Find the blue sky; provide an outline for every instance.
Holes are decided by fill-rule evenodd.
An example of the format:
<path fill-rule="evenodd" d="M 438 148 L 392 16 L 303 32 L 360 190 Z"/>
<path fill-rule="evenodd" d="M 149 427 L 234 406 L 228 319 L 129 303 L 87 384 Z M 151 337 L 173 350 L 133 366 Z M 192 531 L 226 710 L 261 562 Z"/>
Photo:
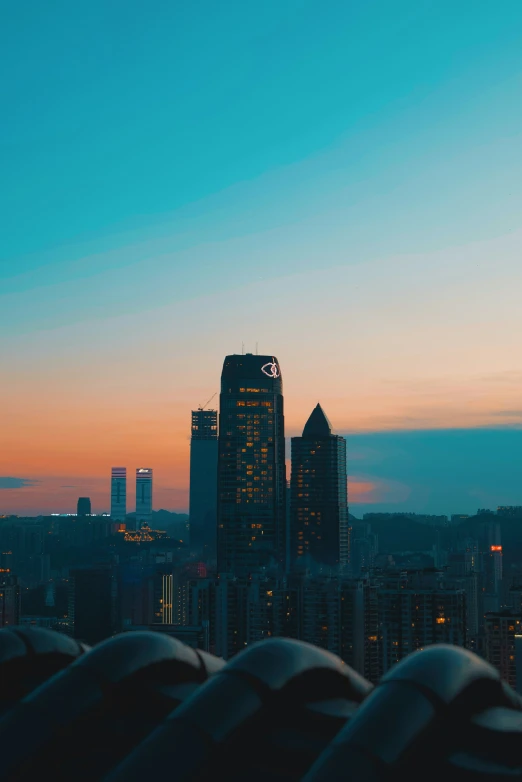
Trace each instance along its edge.
<path fill-rule="evenodd" d="M 360 479 L 366 479 L 376 487 L 363 503 L 350 502 L 352 513 L 360 517 L 367 512 L 405 511 L 448 514 L 457 513 L 473 514 L 480 508 L 496 509 L 498 505 L 520 505 L 520 454 L 522 446 L 522 430 L 511 429 L 498 430 L 485 428 L 476 430 L 444 430 L 374 433 L 349 436 L 347 442 L 348 458 Z"/>
<path fill-rule="evenodd" d="M 340 431 L 446 430 L 519 425 L 522 364 L 519 347 L 522 228 L 522 3 L 506 0 L 496 6 L 484 0 L 395 0 L 239 2 L 55 2 L 6 5 L 0 30 L 1 124 L 0 348 L 6 372 L 5 443 L 0 475 L 28 480 L 63 479 L 63 486 L 102 477 L 113 459 L 154 463 L 179 507 L 186 503 L 186 439 L 190 408 L 215 391 L 223 355 L 258 343 L 261 351 L 277 354 L 284 368 L 288 427 L 293 433 L 319 398 Z M 143 441 L 131 440 L 131 431 L 145 432 Z M 430 460 L 422 467 L 430 481 Z"/>
<path fill-rule="evenodd" d="M 307 190 L 298 195 L 298 204 L 285 205 L 280 222 L 293 218 L 302 207 L 314 212 L 325 184 L 357 190 L 357 198 L 382 195 L 399 178 L 414 187 L 421 173 L 434 177 L 424 193 L 427 207 L 436 208 L 428 238 L 436 242 L 434 227 L 438 214 L 449 217 L 438 197 L 447 183 L 436 171 L 441 159 L 456 161 L 465 177 L 456 190 L 475 202 L 474 187 L 500 161 L 487 159 L 488 144 L 501 141 L 508 146 L 503 161 L 506 165 L 514 132 L 518 137 L 522 108 L 519 101 L 522 6 L 507 0 L 496 11 L 488 2 L 427 2 L 420 0 L 345 2 L 268 2 L 252 5 L 239 2 L 144 3 L 94 2 L 31 4 L 12 4 L 4 10 L 1 55 L 5 74 L 2 101 L 8 117 L 2 124 L 5 234 L 1 257 L 11 260 L 6 270 L 33 269 L 45 260 L 44 250 L 92 241 L 100 248 L 114 247 L 123 231 L 156 236 L 177 210 L 198 216 L 197 203 L 228 188 L 309 159 L 316 161 Z M 262 208 L 251 215 L 243 231 L 272 223 L 285 194 L 271 192 Z M 492 203 L 490 231 L 509 227 L 509 206 Z M 453 232 L 469 215 L 446 220 L 441 233 Z M 237 201 L 222 222 L 221 232 L 230 234 Z M 455 181 L 446 193 L 449 210 L 455 203 Z M 349 180 L 338 169 L 339 157 L 350 170 Z M 498 170 L 496 176 L 502 181 L 507 171 Z M 482 147 L 481 168 L 475 166 Z M 331 160 L 317 159 L 329 151 Z"/>

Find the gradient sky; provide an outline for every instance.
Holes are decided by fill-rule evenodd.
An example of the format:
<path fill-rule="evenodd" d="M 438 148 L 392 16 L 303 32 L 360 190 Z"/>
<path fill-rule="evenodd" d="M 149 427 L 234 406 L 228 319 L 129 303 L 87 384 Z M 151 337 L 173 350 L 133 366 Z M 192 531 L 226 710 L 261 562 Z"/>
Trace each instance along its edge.
<path fill-rule="evenodd" d="M 190 411 L 217 391 L 223 356 L 242 349 L 276 354 L 284 375 L 287 435 L 298 434 L 318 399 L 338 431 L 348 434 L 353 512 L 379 508 L 468 513 L 485 504 L 522 504 L 522 305 L 522 3 L 518 0 L 349 0 L 266 0 L 262 3 L 92 0 L 28 2 L 5 6 L 0 27 L 0 107 L 0 323 L 1 385 L 0 512 L 73 511 L 78 494 L 91 495 L 95 511 L 108 508 L 108 474 L 112 463 L 155 468 L 155 507 L 186 510 Z"/>

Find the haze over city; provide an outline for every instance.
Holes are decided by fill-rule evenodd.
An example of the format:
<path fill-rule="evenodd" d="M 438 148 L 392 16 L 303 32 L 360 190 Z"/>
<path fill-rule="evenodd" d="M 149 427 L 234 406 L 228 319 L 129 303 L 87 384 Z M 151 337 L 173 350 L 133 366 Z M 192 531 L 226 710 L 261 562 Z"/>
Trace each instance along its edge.
<path fill-rule="evenodd" d="M 0 349 L 4 366 L 0 466 L 0 512 L 26 514 L 75 511 L 77 496 L 90 495 L 95 511 L 108 510 L 110 465 L 151 465 L 155 472 L 154 507 L 187 511 L 190 412 L 217 392 L 223 356 L 243 350 L 277 354 L 284 377 L 286 438 L 299 433 L 318 400 L 338 433 L 348 436 L 349 507 L 355 515 L 374 510 L 473 513 L 478 508 L 520 503 L 522 357 L 519 347 L 522 228 L 520 2 L 506 0 L 496 15 L 488 3 L 383 2 L 330 3 L 327 14 L 315 2 L 196 4 L 156 3 L 153 13 L 140 3 L 94 2 L 34 7 L 30 16 L 16 3 L 4 9 L 0 58 L 9 78 L 3 84 L 4 119 L 0 131 L 2 161 L 0 271 Z"/>

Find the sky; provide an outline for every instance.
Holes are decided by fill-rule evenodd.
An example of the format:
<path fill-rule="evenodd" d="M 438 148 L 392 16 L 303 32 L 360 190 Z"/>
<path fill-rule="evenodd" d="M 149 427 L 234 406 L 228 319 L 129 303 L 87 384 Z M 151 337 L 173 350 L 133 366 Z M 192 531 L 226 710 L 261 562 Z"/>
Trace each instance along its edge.
<path fill-rule="evenodd" d="M 318 400 L 338 432 L 348 435 L 350 505 L 356 515 L 375 509 L 470 513 L 478 507 L 522 503 L 522 370 L 520 293 L 522 281 L 522 4 L 517 0 L 393 0 L 266 0 L 262 3 L 92 0 L 29 2 L 5 6 L 0 31 L 0 215 L 0 342 L 2 402 L 0 409 L 0 513 L 73 512 L 78 495 L 91 495 L 94 511 L 108 510 L 110 466 L 153 466 L 155 473 L 154 507 L 187 510 L 190 411 L 218 391 L 223 356 L 243 349 L 277 355 L 283 373 L 287 437 L 298 434 Z"/>

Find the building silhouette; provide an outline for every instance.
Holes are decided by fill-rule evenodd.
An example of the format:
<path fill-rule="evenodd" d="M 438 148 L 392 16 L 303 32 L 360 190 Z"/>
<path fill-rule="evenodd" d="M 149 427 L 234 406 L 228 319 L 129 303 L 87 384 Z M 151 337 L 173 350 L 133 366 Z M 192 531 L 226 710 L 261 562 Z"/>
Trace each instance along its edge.
<path fill-rule="evenodd" d="M 119 521 L 125 521 L 126 515 L 126 490 L 127 484 L 126 471 L 126 467 L 113 467 L 111 471 L 111 519 Z"/>
<path fill-rule="evenodd" d="M 192 411 L 191 434 L 189 511 L 190 535 L 190 547 L 210 563 L 216 560 L 217 509 L 217 484 L 218 440 L 217 411 L 200 409 Z"/>
<path fill-rule="evenodd" d="M 503 680 L 515 688 L 517 684 L 517 673 L 520 677 L 520 671 L 517 672 L 516 638 L 520 636 L 522 622 L 519 614 L 508 610 L 495 613 L 485 613 L 485 659 L 498 669 Z"/>
<path fill-rule="evenodd" d="M 353 521 L 349 527 L 350 574 L 354 577 L 358 577 L 373 570 L 376 557 L 378 553 L 378 538 L 372 531 L 370 524 L 364 521 Z"/>
<path fill-rule="evenodd" d="M 273 635 L 273 607 L 272 596 L 278 581 L 260 572 L 251 574 L 250 578 L 238 578 L 228 574 L 220 575 L 213 586 L 215 619 L 213 636 L 215 640 L 215 653 L 228 660 L 251 644 Z"/>
<path fill-rule="evenodd" d="M 138 530 L 141 522 L 145 522 L 150 523 L 152 519 L 152 503 L 153 481 L 153 470 L 150 468 L 136 468 L 136 523 Z"/>
<path fill-rule="evenodd" d="M 349 529 L 347 495 L 346 441 L 343 437 L 332 433 L 332 427 L 321 406 L 317 404 L 306 423 L 301 437 L 293 437 L 291 441 L 292 468 L 291 472 L 290 547 L 290 566 L 294 567 L 301 561 L 308 561 L 318 565 L 333 567 L 348 565 L 348 533 Z"/>
<path fill-rule="evenodd" d="M 21 588 L 19 578 L 15 575 L 4 573 L 0 573 L 0 627 L 19 625 L 21 616 Z"/>
<path fill-rule="evenodd" d="M 285 554 L 285 456 L 282 381 L 279 363 L 274 356 L 247 355 L 230 355 L 225 358 L 221 379 L 218 461 L 218 572 L 244 576 L 273 564 L 284 566 Z"/>
<path fill-rule="evenodd" d="M 113 570 L 109 567 L 85 567 L 71 570 L 69 575 L 68 592 L 68 632 L 73 637 L 91 644 L 97 643 L 112 636 L 117 628 L 117 581 Z"/>
<path fill-rule="evenodd" d="M 377 580 L 377 590 L 380 664 L 380 675 L 384 674 L 394 665 L 412 652 L 433 644 L 444 643 L 466 647 L 467 640 L 466 591 L 459 588 L 442 572 L 431 570 L 424 571 L 398 572 L 385 574 Z"/>
<path fill-rule="evenodd" d="M 89 497 L 79 497 L 77 503 L 77 517 L 83 517 L 91 515 L 91 501 Z"/>
<path fill-rule="evenodd" d="M 292 573 L 278 583 L 273 592 L 273 634 L 305 641 L 338 655 L 349 665 L 372 682 L 376 682 L 379 677 L 378 611 L 376 586 L 367 579 L 354 579 L 344 576 L 313 575 L 306 573 Z"/>

